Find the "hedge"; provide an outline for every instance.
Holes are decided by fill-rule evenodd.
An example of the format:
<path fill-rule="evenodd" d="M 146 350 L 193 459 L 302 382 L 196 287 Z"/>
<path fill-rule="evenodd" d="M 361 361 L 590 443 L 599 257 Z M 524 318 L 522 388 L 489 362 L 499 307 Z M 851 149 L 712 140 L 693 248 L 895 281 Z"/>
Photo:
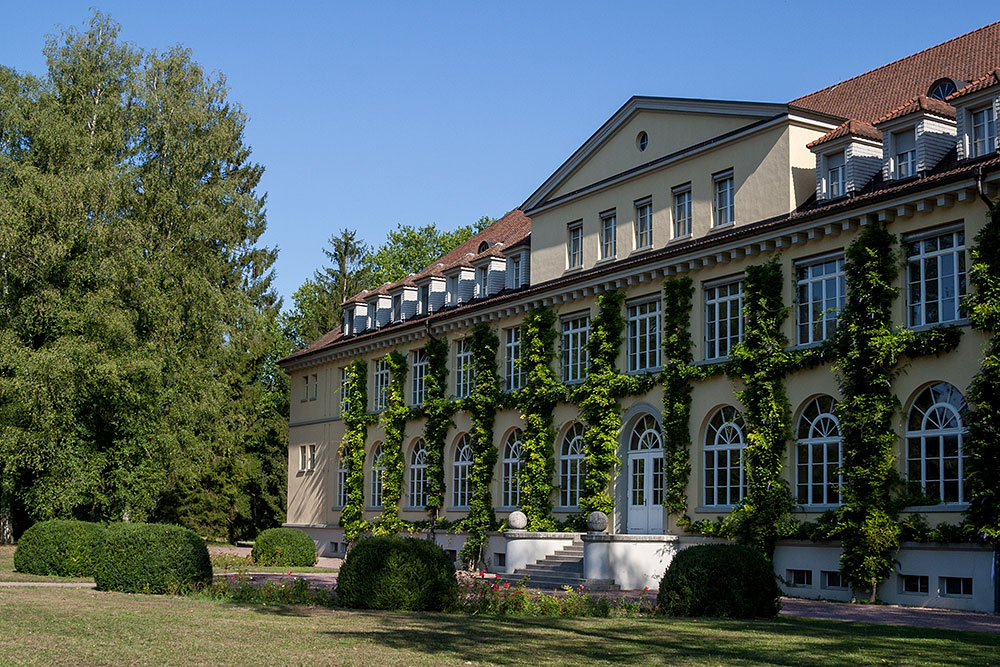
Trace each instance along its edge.
<path fill-rule="evenodd" d="M 97 590 L 160 594 L 200 588 L 212 582 L 212 570 L 208 551 L 204 542 L 195 532 L 179 526 L 164 524 L 121 523 L 110 526 L 94 574 Z"/>
<path fill-rule="evenodd" d="M 94 568 L 106 535 L 106 529 L 101 524 L 72 520 L 50 520 L 34 524 L 20 536 L 14 556 L 14 567 L 16 571 L 29 574 L 71 577 L 90 577 L 94 575 Z"/>
<path fill-rule="evenodd" d="M 315 564 L 317 556 L 315 544 L 310 536 L 301 530 L 296 528 L 277 527 L 263 531 L 256 538 L 251 555 L 254 564 L 265 566 L 307 567 Z"/>
<path fill-rule="evenodd" d="M 396 610 L 435 611 L 451 609 L 455 605 L 457 594 L 454 562 L 439 546 L 430 541 L 396 537 L 371 537 L 360 540 L 349 552 L 339 572 L 337 592 L 339 604 L 351 608 Z"/>

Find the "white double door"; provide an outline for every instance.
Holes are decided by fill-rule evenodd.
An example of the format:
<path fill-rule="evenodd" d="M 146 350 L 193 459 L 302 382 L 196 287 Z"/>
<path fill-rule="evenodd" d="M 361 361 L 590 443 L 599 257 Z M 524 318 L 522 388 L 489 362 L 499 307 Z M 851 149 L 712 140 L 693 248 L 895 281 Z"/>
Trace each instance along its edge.
<path fill-rule="evenodd" d="M 637 534 L 661 534 L 663 530 L 663 506 L 665 483 L 663 449 L 631 451 L 628 456 L 627 466 L 628 476 L 628 503 L 627 532 Z"/>

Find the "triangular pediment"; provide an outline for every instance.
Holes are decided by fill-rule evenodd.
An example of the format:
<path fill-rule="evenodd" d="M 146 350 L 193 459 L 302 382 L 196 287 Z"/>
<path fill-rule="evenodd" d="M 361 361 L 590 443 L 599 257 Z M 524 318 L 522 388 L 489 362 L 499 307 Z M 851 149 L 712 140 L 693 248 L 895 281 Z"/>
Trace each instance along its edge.
<path fill-rule="evenodd" d="M 788 112 L 788 106 L 781 104 L 698 100 L 678 98 L 633 97 L 621 108 L 537 189 L 521 207 L 527 211 L 652 162 L 705 145 L 712 140 Z"/>

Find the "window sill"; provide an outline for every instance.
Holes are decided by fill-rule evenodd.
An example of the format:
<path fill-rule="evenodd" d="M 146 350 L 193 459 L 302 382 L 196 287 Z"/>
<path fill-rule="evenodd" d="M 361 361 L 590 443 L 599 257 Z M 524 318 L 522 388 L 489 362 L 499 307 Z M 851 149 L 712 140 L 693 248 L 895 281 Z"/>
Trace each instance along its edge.
<path fill-rule="evenodd" d="M 445 508 L 445 512 L 456 512 L 465 511 L 467 512 L 470 508 L 470 506 L 453 506 Z"/>
<path fill-rule="evenodd" d="M 699 506 L 694 508 L 694 513 L 726 513 L 730 512 L 734 509 L 735 505 L 717 505 L 713 506 Z"/>
<path fill-rule="evenodd" d="M 662 366 L 655 366 L 657 367 L 642 368 L 640 369 L 628 370 L 625 375 L 632 376 L 640 376 L 646 374 L 654 373 L 658 373 L 662 371 Z"/>
<path fill-rule="evenodd" d="M 912 506 L 903 508 L 900 512 L 909 513 L 957 513 L 966 511 L 969 507 L 969 503 L 964 502 L 962 503 L 943 503 L 936 505 Z"/>
<path fill-rule="evenodd" d="M 580 265 L 582 266 L 577 266 L 568 268 L 564 270 L 564 275 L 574 274 L 575 273 L 582 272 L 584 266 Z"/>
<path fill-rule="evenodd" d="M 731 228 L 736 226 L 735 220 L 734 222 L 730 222 L 718 225 L 714 225 L 710 228 L 709 232 L 710 234 L 716 231 L 727 230 Z"/>
<path fill-rule="evenodd" d="M 793 513 L 822 513 L 827 511 L 834 510 L 842 506 L 842 504 L 800 504 L 795 506 L 792 510 Z"/>
<path fill-rule="evenodd" d="M 972 325 L 968 317 L 955 320 L 931 324 L 925 324 L 917 326 L 908 326 L 909 330 L 916 332 L 920 332 L 932 330 L 938 328 L 943 328 L 968 326 Z"/>
<path fill-rule="evenodd" d="M 646 245 L 636 248 L 630 252 L 629 257 L 640 254 L 644 254 L 653 250 L 653 245 Z"/>
<path fill-rule="evenodd" d="M 683 235 L 672 238 L 668 243 L 668 245 L 673 244 L 678 244 L 682 242 L 690 240 L 693 236 L 691 232 Z"/>
<path fill-rule="evenodd" d="M 613 254 L 613 256 L 602 258 L 595 262 L 595 267 L 601 266 L 612 263 L 617 260 L 617 256 Z"/>

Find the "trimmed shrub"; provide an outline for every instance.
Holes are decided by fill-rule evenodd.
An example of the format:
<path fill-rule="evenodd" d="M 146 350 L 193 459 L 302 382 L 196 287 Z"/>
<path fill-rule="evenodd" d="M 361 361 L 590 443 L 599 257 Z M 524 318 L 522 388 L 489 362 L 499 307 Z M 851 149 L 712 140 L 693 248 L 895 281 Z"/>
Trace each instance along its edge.
<path fill-rule="evenodd" d="M 91 577 L 106 535 L 106 529 L 101 524 L 72 520 L 50 520 L 34 524 L 24 532 L 18 541 L 14 556 L 14 568 L 19 572 L 38 575 L 51 575 L 69 577 Z"/>
<path fill-rule="evenodd" d="M 453 609 L 457 598 L 457 587 L 454 564 L 441 547 L 427 540 L 395 537 L 368 537 L 360 540 L 349 552 L 339 572 L 337 592 L 339 604 L 351 608 L 396 610 L 435 611 Z"/>
<path fill-rule="evenodd" d="M 97 590 L 158 594 L 196 589 L 211 584 L 212 572 L 208 551 L 204 542 L 195 532 L 179 526 L 164 524 L 121 523 L 110 526 L 94 574 Z"/>
<path fill-rule="evenodd" d="M 302 530 L 295 528 L 278 527 L 266 530 L 257 535 L 251 555 L 254 564 L 264 566 L 306 567 L 314 565 L 317 558 L 317 553 L 315 544 L 310 536 Z"/>
<path fill-rule="evenodd" d="M 675 616 L 701 616 L 739 618 L 774 617 L 780 609 L 780 592 L 772 566 L 759 550 L 747 546 L 731 544 L 710 544 L 690 547 L 682 550 L 674 557 L 661 582 L 657 599 L 659 613 Z"/>

